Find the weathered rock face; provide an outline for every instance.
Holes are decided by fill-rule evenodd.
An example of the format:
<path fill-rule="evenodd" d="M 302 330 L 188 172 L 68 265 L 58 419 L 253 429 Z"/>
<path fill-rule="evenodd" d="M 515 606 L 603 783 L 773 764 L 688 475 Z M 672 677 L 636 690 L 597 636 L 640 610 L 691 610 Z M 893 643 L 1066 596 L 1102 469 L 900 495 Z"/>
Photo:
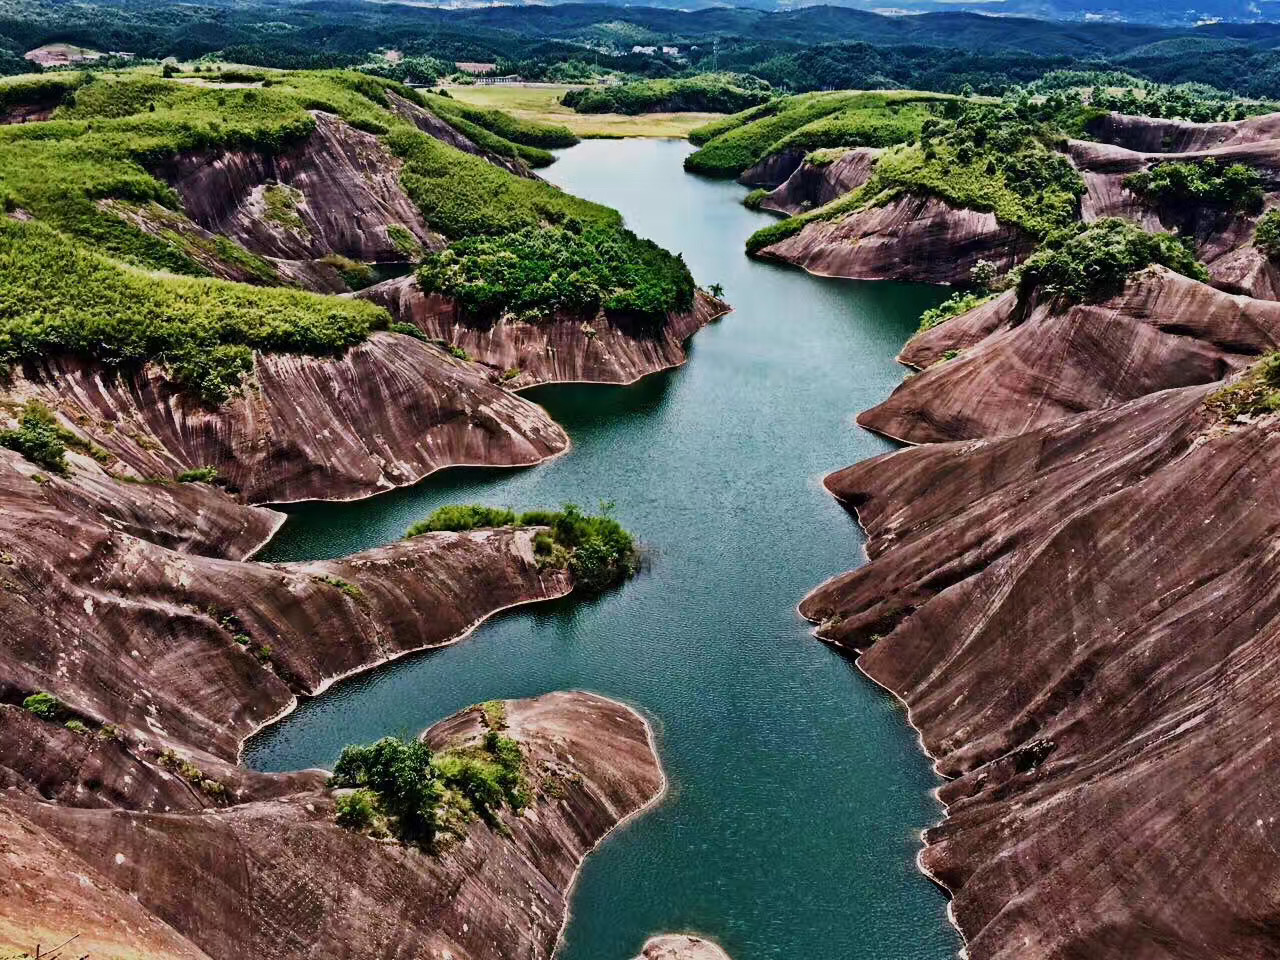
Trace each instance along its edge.
<path fill-rule="evenodd" d="M 1280 584 L 1273 571 L 1280 524 L 1280 422 L 1273 416 L 1235 427 L 1215 423 L 1202 406 L 1213 385 L 1164 391 L 1004 439 L 928 445 L 865 462 L 827 478 L 831 492 L 855 509 L 869 536 L 867 565 L 820 586 L 800 607 L 827 641 L 860 655 L 860 669 L 903 699 L 940 774 L 954 779 L 940 790 L 947 818 L 928 833 L 920 864 L 954 895 L 953 914 L 973 959 L 1263 957 L 1275 954 L 1280 894 L 1270 881 L 1274 842 L 1269 825 L 1280 796 L 1274 687 L 1275 666 L 1280 660 Z"/>
<path fill-rule="evenodd" d="M 1131 278 L 1122 293 L 1100 304 L 1062 305 L 1034 297 L 1024 304 L 1013 291 L 913 338 L 898 359 L 923 371 L 903 382 L 886 401 L 859 415 L 859 424 L 899 440 L 920 444 L 1020 433 L 1070 414 L 1114 405 L 1158 390 L 1217 381 L 1280 345 L 1280 304 L 1229 295 L 1158 266 Z"/>
<path fill-rule="evenodd" d="M 398 321 L 415 325 L 429 337 L 463 348 L 469 356 L 490 368 L 493 377 L 507 387 L 516 389 L 546 382 L 581 382 L 627 384 L 655 372 L 685 363 L 685 343 L 697 330 L 729 311 L 728 305 L 699 291 L 691 311 L 669 314 L 664 322 L 601 313 L 593 317 L 561 316 L 535 323 L 508 321 L 486 323 L 461 317 L 455 303 L 438 295 L 424 295 L 413 276 L 392 279 L 361 292 L 360 296 L 386 307 Z"/>
<path fill-rule="evenodd" d="M 652 938 L 645 944 L 641 954 L 633 960 L 730 960 L 729 955 L 712 942 L 694 936 L 682 934 L 678 935 L 664 935 Z"/>
<path fill-rule="evenodd" d="M 497 609 L 565 594 L 571 585 L 564 570 L 541 567 L 533 554 L 531 530 L 426 535 L 339 560 L 304 564 L 266 565 L 187 554 L 119 530 L 112 520 L 73 510 L 73 500 L 61 490 L 83 482 L 75 478 L 34 482 L 35 467 L 6 450 L 0 463 L 0 494 L 7 547 L 0 604 L 8 630 L 0 654 L 0 702 L 17 703 L 36 690 L 52 692 L 82 718 L 121 726 L 132 738 L 189 745 L 214 758 L 233 762 L 241 740 L 295 702 L 296 695 L 314 693 L 339 676 L 413 650 L 452 641 Z M 64 763 L 46 757 L 42 777 L 57 778 Z M 264 514 L 258 524 L 274 522 L 270 513 L 240 506 L 239 511 Z M 7 729 L 16 719 L 0 714 L 0 729 Z M 206 487 L 205 498 L 226 498 Z M 205 510 L 192 523 L 207 522 Z"/>
<path fill-rule="evenodd" d="M 1073 141 L 1068 145 L 1068 155 L 1081 174 L 1087 190 L 1080 209 L 1086 222 L 1113 215 L 1134 221 L 1151 231 L 1173 231 L 1194 239 L 1197 255 L 1208 266 L 1213 283 L 1225 289 L 1260 298 L 1275 299 L 1280 286 L 1280 270 L 1264 253 L 1251 245 L 1258 215 L 1180 203 L 1149 207 L 1122 185 L 1125 177 L 1164 162 L 1195 162 L 1212 159 L 1225 164 L 1241 163 L 1257 171 L 1272 206 L 1280 192 L 1280 139 L 1243 139 L 1219 148 L 1167 154 L 1138 152 L 1107 144 Z M 1280 114 L 1258 119 L 1280 124 Z M 1269 130 L 1270 126 L 1259 126 L 1256 130 Z"/>
<path fill-rule="evenodd" d="M 828 163 L 815 164 L 806 160 L 779 186 L 771 191 L 761 205 L 761 209 L 792 215 L 821 207 L 862 186 L 869 178 L 881 151 L 874 148 L 854 148 Z"/>
<path fill-rule="evenodd" d="M 943 284 L 967 282 L 978 260 L 987 259 L 1005 272 L 1035 249 L 1031 237 L 1015 227 L 999 223 L 994 213 L 954 208 L 938 198 L 904 195 L 881 207 L 875 207 L 831 221 L 813 221 L 798 233 L 759 251 L 759 257 L 794 264 L 814 274 L 855 279 L 882 279 Z"/>
<path fill-rule="evenodd" d="M 1092 121 L 1088 128 L 1089 134 L 1102 142 L 1146 153 L 1171 153 L 1213 149 L 1225 146 L 1280 138 L 1280 114 L 1271 114 L 1234 122 L 1200 123 L 1109 113 Z"/>
<path fill-rule="evenodd" d="M 77 870 L 93 887 L 134 900 L 140 923 L 182 936 L 203 951 L 179 952 L 176 944 L 165 956 L 221 958 L 402 956 L 480 960 L 551 957 L 567 905 L 567 896 L 582 859 L 609 830 L 659 797 L 665 784 L 645 722 L 631 709 L 592 694 L 572 693 L 506 703 L 508 734 L 522 745 L 536 799 L 524 815 L 499 814 L 506 836 L 480 822 L 471 824 L 466 838 L 434 856 L 337 828 L 331 799 L 317 773 L 279 796 L 198 813 L 163 813 L 77 808 L 21 800 L 8 804 L 19 830 L 39 831 L 54 844 L 52 855 L 79 861 Z M 425 736 L 435 745 L 475 742 L 483 733 L 480 711 L 472 709 L 432 728 Z M 76 877 L 55 868 L 39 879 L 42 890 L 89 899 Z M 12 916 L 13 889 L 0 893 L 0 913 Z"/>
<path fill-rule="evenodd" d="M 157 960 L 210 960 L 206 954 L 81 860 L 75 853 L 8 805 L 0 803 L 0 861 L 7 881 L 0 895 L 0 948 L 7 956 L 34 955 L 37 943 L 48 952 L 73 936 L 76 956 L 88 955 L 96 960 L 135 960 L 139 957 Z"/>
<path fill-rule="evenodd" d="M 786 181 L 802 164 L 806 155 L 805 150 L 795 149 L 785 149 L 765 158 L 741 174 L 737 179 L 740 184 L 754 188 L 758 187 L 772 190 Z"/>
<path fill-rule="evenodd" d="M 191 219 L 208 231 L 230 237 L 254 253 L 287 260 L 316 260 L 333 253 L 368 262 L 398 262 L 407 258 L 388 229 L 403 228 L 425 246 L 435 249 L 441 245 L 398 183 L 400 163 L 374 135 L 360 131 L 334 116 L 315 112 L 316 129 L 304 143 L 280 155 L 238 150 L 179 155 L 168 169 L 157 171 L 176 188 Z"/>
<path fill-rule="evenodd" d="M 214 466 L 228 485 L 253 502 L 356 498 L 413 482 L 447 465 L 532 465 L 567 449 L 569 439 L 542 409 L 493 385 L 482 368 L 453 358 L 419 340 L 399 334 L 377 333 L 338 359 L 269 354 L 257 356 L 252 385 L 214 411 L 178 391 L 156 369 L 131 376 L 111 376 L 100 367 L 64 358 L 26 367 L 14 388 L 15 397 L 37 396 L 59 410 L 89 438 L 116 456 L 135 476 L 167 478 L 192 467 Z"/>

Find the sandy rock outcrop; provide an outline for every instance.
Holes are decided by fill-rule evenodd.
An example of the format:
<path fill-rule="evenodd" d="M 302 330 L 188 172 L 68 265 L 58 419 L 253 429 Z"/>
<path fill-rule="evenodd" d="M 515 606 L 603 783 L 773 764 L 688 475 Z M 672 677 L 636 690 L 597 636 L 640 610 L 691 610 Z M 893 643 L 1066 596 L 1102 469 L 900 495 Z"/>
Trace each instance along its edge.
<path fill-rule="evenodd" d="M 60 357 L 27 366 L 15 380 L 14 397 L 36 396 L 60 412 L 86 436 L 115 456 L 131 475 L 143 478 L 169 478 L 186 469 L 214 466 L 229 487 L 255 502 L 313 499 L 351 499 L 413 483 L 435 470 L 452 465 L 532 465 L 568 449 L 568 438 L 541 408 L 493 385 L 484 367 L 452 358 L 437 348 L 402 334 L 376 333 L 338 359 L 279 354 L 258 354 L 250 385 L 214 411 L 176 389 L 160 371 L 150 368 L 133 375 L 114 375 L 95 364 Z"/>
<path fill-rule="evenodd" d="M 823 206 L 860 187 L 869 179 L 881 151 L 875 148 L 854 148 L 827 163 L 814 163 L 807 159 L 779 186 L 771 191 L 761 204 L 761 209 L 788 215 L 802 213 Z"/>
<path fill-rule="evenodd" d="M 729 955 L 714 943 L 692 935 L 680 934 L 676 935 L 663 935 L 651 938 L 643 947 L 641 954 L 633 960 L 730 960 Z"/>
<path fill-rule="evenodd" d="M 365 262 L 399 262 L 407 258 L 389 229 L 403 228 L 426 248 L 442 246 L 398 183 L 401 163 L 376 136 L 359 130 L 331 115 L 314 111 L 315 130 L 303 143 L 278 155 L 246 150 L 222 150 L 182 154 L 156 172 L 176 189 L 190 218 L 203 229 L 231 238 L 256 254 L 287 260 L 316 260 L 334 253 Z"/>
<path fill-rule="evenodd" d="M 1268 878 L 1275 855 L 1270 822 L 1280 798 L 1274 676 L 1280 657 L 1280 585 L 1274 563 L 1280 527 L 1280 423 L 1275 416 L 1233 426 L 1216 422 L 1203 405 L 1214 384 L 1164 391 L 1002 439 L 926 445 L 868 461 L 829 476 L 827 487 L 857 513 L 869 536 L 867 565 L 820 586 L 800 606 L 824 640 L 859 656 L 859 668 L 901 698 L 942 776 L 946 819 L 926 834 L 920 865 L 953 894 L 953 914 L 972 959 L 1262 957 L 1274 954 L 1280 895 Z"/>
<path fill-rule="evenodd" d="M 649 374 L 684 364 L 686 357 L 685 344 L 699 329 L 729 311 L 728 304 L 699 291 L 691 311 L 668 314 L 664 321 L 601 313 L 594 316 L 559 316 L 535 323 L 510 320 L 487 322 L 462 317 L 456 305 L 444 296 L 423 294 L 413 275 L 387 281 L 361 292 L 359 296 L 385 307 L 398 321 L 415 325 L 429 337 L 464 349 L 468 355 L 491 370 L 493 376 L 506 387 L 515 389 L 551 382 L 579 382 L 629 384 Z"/>
<path fill-rule="evenodd" d="M 794 264 L 813 274 L 854 279 L 878 279 L 945 284 L 968 282 L 973 267 L 982 259 L 993 262 L 1003 273 L 1030 254 L 1035 247 L 1032 238 L 1016 227 L 1000 223 L 994 213 L 956 208 L 936 197 L 903 195 L 882 206 L 852 213 L 835 220 L 810 222 L 798 233 L 757 251 L 761 258 Z"/>
<path fill-rule="evenodd" d="M 400 956 L 486 960 L 551 957 L 566 910 L 568 894 L 583 858 L 610 830 L 660 797 L 666 784 L 645 721 L 630 708 L 588 693 L 563 693 L 505 703 L 508 735 L 521 744 L 535 801 L 523 814 L 499 813 L 499 830 L 475 821 L 465 837 L 434 856 L 336 827 L 333 804 L 319 773 L 280 796 L 194 813 L 79 808 L 27 801 L 7 802 L 7 821 L 24 831 L 38 831 L 57 845 L 50 854 L 80 862 L 74 874 L 55 868 L 35 878 L 56 897 L 76 896 L 105 911 L 93 893 L 133 900 L 142 928 L 176 932 L 199 949 L 181 953 L 175 944 L 163 956 L 202 958 L 199 948 L 222 960 L 255 960 L 266 955 L 286 958 Z M 435 747 L 476 742 L 485 732 L 481 711 L 472 708 L 431 728 L 425 736 Z M 21 903 L 9 885 L 0 895 L 0 916 L 9 921 Z"/>
<path fill-rule="evenodd" d="M 898 359 L 922 371 L 904 381 L 888 399 L 857 417 L 860 425 L 905 442 L 928 443 L 1008 435 L 1025 431 L 1071 414 L 1110 406 L 1167 388 L 1215 382 L 1280 346 L 1280 304 L 1225 293 L 1159 266 L 1134 275 L 1120 294 L 1101 303 L 1064 305 L 1032 293 L 1024 303 L 1014 290 L 912 338 Z"/>

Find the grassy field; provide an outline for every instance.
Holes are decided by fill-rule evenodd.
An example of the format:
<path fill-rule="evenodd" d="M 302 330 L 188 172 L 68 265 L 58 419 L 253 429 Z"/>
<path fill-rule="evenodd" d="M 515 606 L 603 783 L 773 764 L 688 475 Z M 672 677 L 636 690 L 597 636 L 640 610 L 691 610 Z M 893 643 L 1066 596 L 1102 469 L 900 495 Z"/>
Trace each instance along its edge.
<path fill-rule="evenodd" d="M 653 137 L 685 138 L 690 130 L 718 118 L 719 114 L 697 113 L 659 113 L 630 116 L 619 114 L 579 114 L 559 103 L 559 98 L 571 85 L 535 85 L 514 84 L 485 86 L 449 86 L 449 92 L 459 101 L 476 106 L 503 110 L 521 118 L 565 126 L 582 138 Z"/>

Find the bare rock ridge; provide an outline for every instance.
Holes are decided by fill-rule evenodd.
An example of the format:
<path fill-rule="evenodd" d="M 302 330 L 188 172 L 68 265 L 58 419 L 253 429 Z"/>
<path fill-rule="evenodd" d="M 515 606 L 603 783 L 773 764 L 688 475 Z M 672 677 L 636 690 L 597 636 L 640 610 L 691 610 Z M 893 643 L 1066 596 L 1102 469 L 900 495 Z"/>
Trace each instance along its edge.
<path fill-rule="evenodd" d="M 1275 302 L 1230 294 L 1154 266 L 1132 276 L 1122 291 L 1102 303 L 1067 305 L 1010 291 L 913 338 L 899 359 L 922 370 L 858 422 L 918 445 L 837 471 L 825 483 L 867 531 L 867 564 L 817 587 L 800 605 L 822 639 L 856 656 L 859 668 L 902 700 L 944 784 L 944 821 L 926 832 L 920 867 L 953 894 L 952 915 L 972 960 L 1187 960 L 1202 957 L 1258 958 L 1276 956 L 1280 895 L 1268 880 L 1274 842 L 1270 826 L 1280 789 L 1266 773 L 1280 764 L 1273 678 L 1280 659 L 1280 587 L 1273 560 L 1280 531 L 1280 414 L 1225 420 L 1206 401 L 1239 371 L 1279 344 L 1280 313 Z M 1270 140 L 1243 137 L 1234 150 L 1270 151 Z M 1131 162 L 1113 149 L 1091 145 L 1094 156 Z"/>
<path fill-rule="evenodd" d="M 653 937 L 645 944 L 640 955 L 632 960 L 730 960 L 729 955 L 714 943 L 692 935 L 678 934 Z"/>
<path fill-rule="evenodd" d="M 994 262 L 1001 271 L 1006 271 L 1030 254 L 1034 246 L 1032 238 L 1017 227 L 1000 223 L 994 213 L 957 208 L 936 197 L 905 194 L 882 206 L 852 213 L 837 220 L 815 220 L 795 234 L 757 251 L 761 258 L 794 264 L 813 274 L 854 279 L 883 279 L 940 284 L 965 282 L 980 258 Z"/>
<path fill-rule="evenodd" d="M 685 342 L 702 327 L 728 312 L 729 306 L 699 290 L 690 311 L 668 314 L 663 322 L 600 312 L 594 315 L 560 315 L 533 323 L 506 319 L 483 323 L 462 317 L 453 301 L 438 295 L 424 295 L 413 275 L 390 280 L 360 292 L 359 296 L 383 306 L 400 322 L 413 324 L 428 337 L 451 344 L 490 369 L 495 379 L 514 389 L 550 382 L 631 383 L 649 374 L 685 363 Z"/>
<path fill-rule="evenodd" d="M 113 468 L 140 478 L 168 478 L 186 469 L 212 465 L 230 486 L 252 502 L 311 499 L 351 499 L 415 482 L 434 470 L 453 465 L 531 465 L 568 449 L 568 438 L 542 409 L 493 385 L 483 370 L 402 334 L 377 333 L 338 359 L 262 353 L 256 357 L 252 385 L 214 411 L 183 394 L 153 368 L 133 376 L 112 375 L 92 363 L 56 358 L 25 368 L 10 393 L 15 398 L 38 397 L 59 410 L 87 437 L 120 460 Z"/>
<path fill-rule="evenodd" d="M 501 812 L 498 830 L 479 821 L 470 825 L 465 839 L 432 856 L 335 827 L 332 798 L 322 790 L 322 773 L 274 777 L 276 794 L 203 811 L 145 812 L 15 801 L 0 816 L 0 838 L 22 833 L 40 837 L 49 863 L 46 874 L 33 877 L 55 902 L 67 902 L 85 914 L 105 907 L 85 889 L 125 901 L 132 924 L 122 932 L 103 926 L 101 957 L 136 956 L 133 927 L 145 931 L 169 957 L 228 958 L 399 955 L 464 960 L 504 960 L 511 957 L 549 958 L 556 943 L 569 892 L 582 859 L 612 828 L 658 799 L 666 785 L 644 720 L 628 707 L 591 694 L 561 693 L 505 703 L 509 736 L 521 744 L 535 800 L 521 816 Z M 481 710 L 469 709 L 431 728 L 424 736 L 436 747 L 472 744 L 484 734 Z M 21 893 L 9 884 L 0 896 L 0 914 L 9 914 Z M 53 916 L 49 921 L 65 930 L 69 917 Z M 66 860 L 75 860 L 75 873 L 65 872 Z"/>
<path fill-rule="evenodd" d="M 284 259 L 318 259 L 334 252 L 361 261 L 398 261 L 406 258 L 387 228 L 400 226 L 424 244 L 440 245 L 398 183 L 400 163 L 376 136 L 359 130 L 331 115 L 315 112 L 315 131 L 300 145 L 279 155 L 236 149 L 178 156 L 171 169 L 162 171 L 177 190 L 190 217 L 201 226 L 234 239 L 252 252 Z"/>
<path fill-rule="evenodd" d="M 922 372 L 905 380 L 887 400 L 858 416 L 860 425 L 899 440 L 917 444 L 1017 434 L 1073 413 L 1109 406 L 1167 388 L 1215 382 L 1280 346 L 1280 304 L 1230 295 L 1161 267 L 1151 267 L 1132 278 L 1120 294 L 1101 303 L 1064 306 L 1034 293 L 1025 303 L 1014 290 L 912 338 L 898 359 Z"/>
<path fill-rule="evenodd" d="M 1151 207 L 1123 186 L 1125 177 L 1164 162 L 1202 162 L 1210 159 L 1225 164 L 1243 164 L 1258 172 L 1268 205 L 1275 207 L 1280 191 L 1280 114 L 1255 119 L 1269 122 L 1244 129 L 1272 132 L 1272 139 L 1228 138 L 1226 145 L 1177 153 L 1139 152 L 1106 143 L 1070 141 L 1067 154 L 1082 175 L 1087 191 L 1080 210 L 1085 221 L 1111 216 L 1125 217 L 1152 231 L 1169 230 L 1194 239 L 1198 257 L 1205 262 L 1216 285 L 1253 296 L 1275 299 L 1280 288 L 1280 270 L 1251 242 L 1259 214 L 1183 204 Z M 1215 126 L 1239 128 L 1250 121 Z"/>
<path fill-rule="evenodd" d="M 816 162 L 807 158 L 782 184 L 771 190 L 762 203 L 760 208 L 787 215 L 793 215 L 823 206 L 860 187 L 868 180 L 881 151 L 875 148 L 855 148 L 846 151 L 828 162 Z"/>
<path fill-rule="evenodd" d="M 1178 120 L 1142 117 L 1109 112 L 1090 122 L 1087 132 L 1098 141 L 1145 153 L 1173 153 L 1213 149 L 1221 147 L 1280 138 L 1280 114 L 1269 114 L 1238 121 L 1207 123 L 1194 123 Z"/>
<path fill-rule="evenodd" d="M 1274 954 L 1280 897 L 1257 873 L 1273 856 L 1269 825 L 1280 789 L 1266 773 L 1280 763 L 1272 679 L 1280 650 L 1280 591 L 1272 563 L 1280 527 L 1280 427 L 1275 416 L 1232 428 L 1216 423 L 1202 404 L 1212 385 L 1161 391 L 1115 407 L 1062 419 L 1010 438 L 917 447 L 851 467 L 828 478 L 827 486 L 857 513 L 869 536 L 869 564 L 820 586 L 801 606 L 826 640 L 860 655 L 859 668 L 903 699 L 940 774 L 953 779 L 940 790 L 947 817 L 927 833 L 921 866 L 954 894 L 953 913 L 972 959 L 1262 957 Z"/>

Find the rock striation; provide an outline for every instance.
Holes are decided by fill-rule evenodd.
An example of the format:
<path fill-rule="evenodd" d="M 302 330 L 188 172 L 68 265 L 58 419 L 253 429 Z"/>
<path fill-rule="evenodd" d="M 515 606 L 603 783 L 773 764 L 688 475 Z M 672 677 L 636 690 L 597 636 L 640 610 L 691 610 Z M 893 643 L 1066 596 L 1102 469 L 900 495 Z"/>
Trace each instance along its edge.
<path fill-rule="evenodd" d="M 772 190 L 786 181 L 804 162 L 806 151 L 796 148 L 788 148 L 767 156 L 743 172 L 738 178 L 738 182 L 745 186 Z"/>
<path fill-rule="evenodd" d="M 1221 147 L 1280 138 L 1280 113 L 1258 116 L 1239 121 L 1207 123 L 1193 123 L 1180 120 L 1153 118 L 1108 112 L 1088 123 L 1088 134 L 1098 141 L 1145 153 L 1173 153 L 1215 149 Z"/>
<path fill-rule="evenodd" d="M 869 179 L 881 150 L 874 148 L 854 148 L 827 162 L 816 163 L 807 158 L 782 184 L 771 190 L 761 204 L 761 209 L 787 215 L 795 215 L 823 206 L 860 187 Z"/>
<path fill-rule="evenodd" d="M 797 233 L 758 251 L 758 257 L 797 265 L 813 274 L 854 279 L 883 279 L 940 284 L 965 283 L 978 260 L 992 261 L 1002 273 L 1030 254 L 1034 248 L 1034 239 L 1015 226 L 999 223 L 994 213 L 956 208 L 937 197 L 908 195 L 895 198 L 883 206 L 867 208 L 833 220 L 813 220 Z"/>
<path fill-rule="evenodd" d="M 1264 131 L 1280 137 L 1280 114 L 1256 119 L 1264 122 L 1246 126 L 1250 121 L 1210 126 L 1237 129 L 1237 136 L 1226 136 L 1226 144 L 1209 149 L 1191 149 L 1176 153 L 1141 152 L 1105 143 L 1070 141 L 1067 154 L 1087 185 L 1080 213 L 1087 222 L 1113 215 L 1135 221 L 1150 231 L 1172 231 L 1193 239 L 1198 257 L 1206 263 L 1214 284 L 1230 291 L 1275 300 L 1280 289 L 1280 269 L 1266 254 L 1251 244 L 1259 213 L 1224 210 L 1210 206 L 1180 203 L 1149 206 L 1123 186 L 1124 177 L 1165 162 L 1200 162 L 1211 160 L 1225 164 L 1243 164 L 1257 171 L 1271 207 L 1280 195 L 1280 139 L 1260 139 Z M 1251 139 L 1250 132 L 1260 135 Z"/>
<path fill-rule="evenodd" d="M 494 385 L 482 367 L 453 358 L 431 345 L 401 334 L 377 333 L 339 358 L 259 353 L 250 386 L 214 410 L 178 391 L 159 370 L 150 368 L 133 375 L 115 374 L 88 362 L 52 357 L 38 365 L 28 365 L 14 381 L 12 398 L 37 397 L 59 411 L 88 438 L 119 460 L 112 469 L 140 479 L 169 478 L 186 469 L 214 466 L 228 486 L 250 501 L 290 501 L 306 499 L 354 499 L 417 481 L 435 470 L 452 465 L 532 465 L 566 450 L 570 441 L 544 410 Z"/>
<path fill-rule="evenodd" d="M 458 347 L 490 370 L 494 378 L 507 387 L 516 389 L 549 382 L 632 383 L 646 375 L 683 364 L 686 358 L 686 343 L 698 330 L 729 311 L 728 304 L 699 291 L 691 311 L 668 314 L 664 321 L 600 312 L 592 316 L 562 315 L 532 323 L 508 319 L 482 321 L 462 316 L 453 301 L 435 294 L 425 296 L 412 275 L 387 281 L 361 292 L 360 296 L 385 307 L 400 322 L 413 324 L 429 338 Z"/>
<path fill-rule="evenodd" d="M 826 486 L 856 513 L 868 534 L 868 564 L 818 587 L 800 606 L 824 640 L 859 656 L 859 668 L 902 699 L 940 775 L 946 819 L 926 834 L 921 867 L 953 894 L 953 917 L 974 960 L 1082 957 L 1260 957 L 1274 954 L 1280 895 L 1259 877 L 1274 856 L 1270 825 L 1280 789 L 1267 773 L 1279 765 L 1273 675 L 1280 652 L 1280 590 L 1272 563 L 1280 530 L 1280 422 L 1274 415 L 1234 426 L 1218 422 L 1203 405 L 1215 384 L 1169 389 L 1004 438 L 925 445 L 868 461 L 829 476 Z"/>
<path fill-rule="evenodd" d="M 399 262 L 407 257 L 393 233 L 402 229 L 429 249 L 443 246 L 399 184 L 400 162 L 375 135 L 358 130 L 336 117 L 316 111 L 314 132 L 300 145 L 278 154 L 247 150 L 223 150 L 181 154 L 157 172 L 176 189 L 191 220 L 204 229 L 230 238 L 254 253 L 283 260 L 317 260 L 333 253 L 364 262 Z"/>
<path fill-rule="evenodd" d="M 20 801 L 10 803 L 1 824 L 47 837 L 51 855 L 76 861 L 75 873 L 52 870 L 37 879 L 55 897 L 91 899 L 85 888 L 130 901 L 140 927 L 175 936 L 163 956 L 236 958 L 413 956 L 462 960 L 504 960 L 509 957 L 550 958 L 556 944 L 569 893 L 583 858 L 612 828 L 657 800 L 666 786 L 645 721 L 630 708 L 592 694 L 562 693 L 505 703 L 509 736 L 521 744 L 536 799 L 519 817 L 504 810 L 494 826 L 473 822 L 465 839 L 431 855 L 339 828 L 321 771 L 279 778 L 279 794 L 202 811 L 145 812 Z M 424 736 L 435 746 L 472 744 L 485 733 L 481 712 L 474 707 L 431 728 Z M 0 914 L 11 915 L 15 892 L 9 886 L 0 895 Z"/>
<path fill-rule="evenodd" d="M 857 417 L 861 425 L 898 440 L 919 444 L 1017 434 L 1077 412 L 1110 406 L 1167 388 L 1216 382 L 1280 345 L 1280 304 L 1230 295 L 1161 267 L 1152 267 L 1132 277 L 1121 293 L 1103 302 L 1064 305 L 1034 292 L 1022 300 L 1014 290 L 912 338 L 898 358 L 921 372 L 905 380 L 888 399 Z"/>

